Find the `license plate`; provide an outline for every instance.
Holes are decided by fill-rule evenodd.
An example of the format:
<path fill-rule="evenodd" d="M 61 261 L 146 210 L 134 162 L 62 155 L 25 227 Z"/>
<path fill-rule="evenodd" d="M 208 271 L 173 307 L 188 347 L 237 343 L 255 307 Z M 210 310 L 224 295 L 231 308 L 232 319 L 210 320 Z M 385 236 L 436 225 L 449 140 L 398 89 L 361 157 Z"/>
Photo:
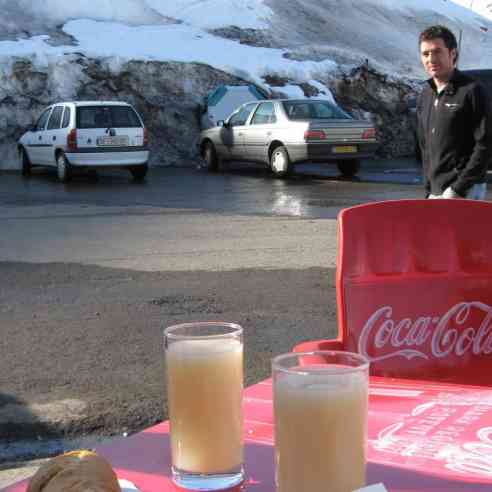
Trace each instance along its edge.
<path fill-rule="evenodd" d="M 333 153 L 356 153 L 357 151 L 357 146 L 334 146 L 332 150 L 333 150 Z"/>
<path fill-rule="evenodd" d="M 97 138 L 97 145 L 102 146 L 128 146 L 129 142 L 129 140 L 128 136 L 103 136 L 105 137 L 101 137 Z"/>

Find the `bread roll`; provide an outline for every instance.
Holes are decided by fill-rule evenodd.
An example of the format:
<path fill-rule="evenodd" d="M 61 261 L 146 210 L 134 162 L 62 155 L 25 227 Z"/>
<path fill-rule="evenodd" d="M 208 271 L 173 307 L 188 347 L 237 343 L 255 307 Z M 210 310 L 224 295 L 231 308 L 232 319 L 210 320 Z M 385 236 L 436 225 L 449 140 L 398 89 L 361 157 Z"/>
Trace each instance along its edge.
<path fill-rule="evenodd" d="M 30 481 L 27 492 L 121 492 L 116 475 L 111 466 L 105 459 L 99 456 L 95 452 L 84 450 L 79 450 L 60 455 L 50 460 L 41 466 Z"/>

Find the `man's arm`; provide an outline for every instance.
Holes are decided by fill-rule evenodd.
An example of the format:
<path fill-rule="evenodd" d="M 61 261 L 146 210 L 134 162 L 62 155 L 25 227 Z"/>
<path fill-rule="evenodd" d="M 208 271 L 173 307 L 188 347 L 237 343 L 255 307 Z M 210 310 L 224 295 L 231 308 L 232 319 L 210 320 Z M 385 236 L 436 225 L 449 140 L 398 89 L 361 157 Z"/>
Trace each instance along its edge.
<path fill-rule="evenodd" d="M 420 94 L 417 101 L 416 115 L 417 117 L 417 142 L 419 146 L 421 155 L 422 172 L 422 176 L 426 199 L 430 194 L 430 183 L 427 177 L 427 164 L 425 148 L 425 134 L 423 122 L 422 107 L 423 102 L 422 100 L 424 95 Z"/>
<path fill-rule="evenodd" d="M 485 181 L 486 174 L 489 162 L 492 156 L 492 126 L 491 103 L 484 89 L 481 85 L 477 84 L 469 95 L 469 101 L 472 115 L 470 121 L 465 123 L 473 128 L 474 147 L 472 155 L 459 175 L 455 183 L 453 183 L 452 188 L 460 197 L 465 197 L 468 190 L 475 184 Z"/>

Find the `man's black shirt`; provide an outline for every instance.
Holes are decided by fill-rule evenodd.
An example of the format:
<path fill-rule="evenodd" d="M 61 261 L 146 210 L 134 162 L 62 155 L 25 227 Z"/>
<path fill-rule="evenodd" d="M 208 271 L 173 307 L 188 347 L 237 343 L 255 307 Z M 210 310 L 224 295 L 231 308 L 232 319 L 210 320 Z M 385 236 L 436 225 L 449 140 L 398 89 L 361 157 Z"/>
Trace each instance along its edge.
<path fill-rule="evenodd" d="M 480 83 L 455 69 L 446 87 L 439 94 L 432 78 L 428 80 L 426 86 L 420 96 L 417 105 L 418 129 L 419 144 L 422 151 L 423 173 L 424 184 L 427 194 L 441 195 L 449 186 L 459 195 L 464 197 L 469 189 L 475 184 L 485 182 L 488 165 L 492 157 L 492 113 L 489 98 Z"/>

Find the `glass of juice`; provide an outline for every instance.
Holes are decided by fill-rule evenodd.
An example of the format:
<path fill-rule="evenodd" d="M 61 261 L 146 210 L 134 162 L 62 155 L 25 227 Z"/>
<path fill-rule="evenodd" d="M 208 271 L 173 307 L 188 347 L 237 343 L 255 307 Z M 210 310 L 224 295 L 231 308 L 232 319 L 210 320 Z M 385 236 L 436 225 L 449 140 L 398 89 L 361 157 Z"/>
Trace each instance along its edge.
<path fill-rule="evenodd" d="M 365 357 L 354 353 L 333 351 L 320 351 L 308 353 L 290 353 L 276 357 L 272 360 L 274 415 L 275 455 L 275 476 L 277 492 L 291 492 L 325 490 L 332 492 L 351 492 L 365 485 L 367 417 L 368 393 L 368 373 L 369 363 Z"/>
<path fill-rule="evenodd" d="M 242 402 L 243 380 L 243 329 L 237 324 L 221 322 L 195 322 L 171 326 L 164 330 L 166 370 L 167 398 L 169 415 L 173 481 L 179 487 L 190 490 L 211 491 L 229 488 L 241 483 L 243 479 Z"/>

